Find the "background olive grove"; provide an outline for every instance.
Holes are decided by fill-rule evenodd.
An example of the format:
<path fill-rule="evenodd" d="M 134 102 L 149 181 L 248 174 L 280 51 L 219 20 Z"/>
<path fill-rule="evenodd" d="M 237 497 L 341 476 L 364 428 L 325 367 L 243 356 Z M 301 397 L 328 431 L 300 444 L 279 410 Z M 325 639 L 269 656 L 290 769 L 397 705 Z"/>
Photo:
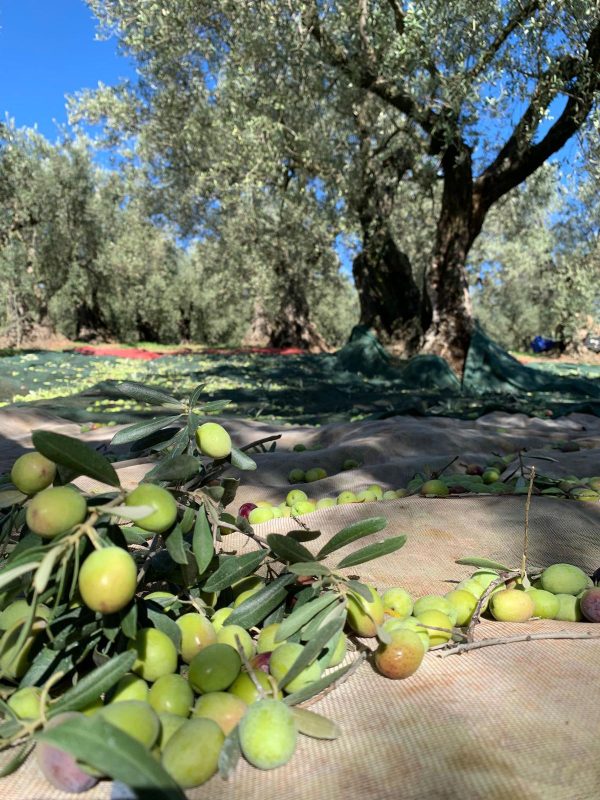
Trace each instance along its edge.
<path fill-rule="evenodd" d="M 7 339 L 22 341 L 32 325 L 47 325 L 70 337 L 231 345 L 245 343 L 312 348 L 341 345 L 359 319 L 400 353 L 437 352 L 459 366 L 475 318 L 504 346 L 523 349 L 538 332 L 570 342 L 587 316 L 599 316 L 599 168 L 600 6 L 597 0 L 461 0 L 457 3 L 386 0 L 281 3 L 174 0 L 88 0 L 103 35 L 115 36 L 123 53 L 136 62 L 138 81 L 83 90 L 71 102 L 72 133 L 58 145 L 6 123 L 0 134 L 0 298 L 0 325 Z M 113 170 L 98 166 L 101 147 L 117 156 Z M 342 270 L 340 243 L 351 244 L 352 270 Z M 555 159 L 568 142 L 568 160 Z M 92 123 L 97 138 L 87 138 Z"/>

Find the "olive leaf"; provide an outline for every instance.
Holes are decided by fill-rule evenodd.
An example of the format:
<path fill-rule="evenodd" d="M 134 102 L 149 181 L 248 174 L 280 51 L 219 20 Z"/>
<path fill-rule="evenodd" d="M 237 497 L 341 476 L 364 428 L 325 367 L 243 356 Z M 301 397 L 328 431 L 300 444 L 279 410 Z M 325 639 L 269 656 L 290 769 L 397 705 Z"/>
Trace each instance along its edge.
<path fill-rule="evenodd" d="M 84 475 L 111 486 L 120 487 L 120 480 L 112 464 L 97 451 L 82 441 L 53 431 L 42 430 L 33 432 L 32 441 L 35 449 L 50 460 L 71 470 L 77 475 Z"/>
<path fill-rule="evenodd" d="M 303 648 L 294 662 L 286 673 L 279 682 L 280 687 L 285 687 L 287 685 L 315 660 L 321 651 L 328 643 L 333 638 L 343 629 L 346 615 L 345 609 L 340 609 L 339 614 L 322 627 L 315 636 Z"/>
<path fill-rule="evenodd" d="M 387 522 L 384 517 L 374 517 L 354 523 L 333 536 L 331 540 L 322 547 L 317 556 L 321 558 L 361 538 L 378 532 L 386 528 Z"/>
<path fill-rule="evenodd" d="M 28 742 L 18 749 L 17 753 L 0 769 L 0 779 L 13 773 L 26 761 L 33 749 L 34 743 Z M 20 726 L 17 722 L 17 731 Z"/>
<path fill-rule="evenodd" d="M 15 489 L 10 489 L 0 492 L 0 510 L 22 502 L 27 499 L 27 495 Z"/>
<path fill-rule="evenodd" d="M 174 563 L 188 565 L 188 555 L 183 537 L 183 533 L 179 524 L 177 524 L 172 531 L 166 538 L 166 548 Z"/>
<path fill-rule="evenodd" d="M 295 575 L 284 574 L 274 580 L 242 602 L 226 619 L 224 625 L 237 624 L 248 630 L 260 622 L 287 599 L 288 595 L 286 588 L 290 583 L 295 582 Z"/>
<path fill-rule="evenodd" d="M 352 669 L 355 668 L 355 661 L 341 667 L 327 674 L 318 680 L 309 684 L 303 688 L 284 697 L 284 702 L 289 705 L 293 706 L 305 702 L 313 697 L 318 695 L 345 675 Z"/>
<path fill-rule="evenodd" d="M 171 425 L 180 419 L 182 415 L 154 417 L 150 420 L 139 422 L 125 428 L 115 434 L 111 441 L 112 446 L 130 443 L 147 436 Z"/>
<path fill-rule="evenodd" d="M 225 556 L 221 561 L 219 568 L 209 578 L 204 585 L 204 590 L 209 592 L 218 591 L 229 587 L 236 581 L 254 572 L 267 555 L 267 550 L 259 550 L 239 556 Z"/>
<path fill-rule="evenodd" d="M 196 457 L 186 454 L 180 454 L 161 462 L 145 476 L 154 480 L 182 483 L 199 474 L 202 467 L 202 462 Z"/>
<path fill-rule="evenodd" d="M 303 734 L 315 738 L 332 740 L 337 738 L 342 734 L 338 724 L 323 715 L 295 706 L 292 711 L 297 730 Z"/>
<path fill-rule="evenodd" d="M 511 568 L 498 562 L 486 558 L 472 557 L 465 557 L 455 561 L 455 563 L 462 565 L 473 566 L 479 568 L 486 568 L 504 571 L 511 571 Z"/>
<path fill-rule="evenodd" d="M 102 513 L 122 519 L 133 521 L 141 520 L 153 513 L 156 509 L 152 506 L 145 505 L 137 506 L 118 505 L 120 506 L 98 506 L 94 509 Z"/>
<path fill-rule="evenodd" d="M 241 756 L 241 751 L 237 725 L 226 737 L 221 748 L 218 759 L 218 768 L 219 774 L 222 779 L 227 780 L 233 773 Z"/>
<path fill-rule="evenodd" d="M 117 382 L 105 381 L 102 386 L 108 393 L 113 394 L 122 395 L 133 398 L 139 402 L 143 402 L 153 405 L 182 407 L 181 401 L 160 389 L 155 388 L 131 381 L 121 381 Z"/>
<path fill-rule="evenodd" d="M 343 559 L 338 563 L 337 568 L 345 568 L 358 565 L 379 557 L 392 553 L 401 548 L 406 543 L 406 535 L 397 536 L 389 538 L 381 542 L 372 544 L 358 550 Z"/>
<path fill-rule="evenodd" d="M 275 642 L 282 642 L 298 631 L 318 614 L 329 607 L 337 601 L 339 602 L 339 595 L 334 592 L 325 592 L 320 596 L 294 610 L 280 625 L 275 637 Z"/>
<path fill-rule="evenodd" d="M 208 520 L 205 507 L 201 506 L 197 512 L 192 542 L 192 551 L 198 568 L 199 576 L 203 575 L 210 563 L 214 555 L 214 545 L 212 532 Z"/>
<path fill-rule="evenodd" d="M 50 705 L 48 711 L 48 718 L 65 711 L 76 711 L 86 706 L 97 699 L 116 684 L 126 673 L 130 671 L 138 654 L 133 650 L 128 650 L 112 658 L 105 664 L 93 670 L 82 678 L 76 685 L 66 691 L 60 699 Z"/>
<path fill-rule="evenodd" d="M 185 800 L 184 793 L 161 765 L 143 744 L 109 723 L 99 715 L 64 720 L 61 724 L 37 734 L 35 738 L 39 741 L 47 742 L 67 752 L 80 761 L 96 769 L 113 779 L 121 781 L 134 790 L 141 792 L 140 797 L 163 797 L 169 800 Z"/>
<path fill-rule="evenodd" d="M 289 571 L 299 576 L 311 577 L 316 576 L 328 576 L 332 574 L 330 569 L 326 565 L 322 564 L 317 561 L 312 562 L 297 562 L 288 566 Z"/>
<path fill-rule="evenodd" d="M 230 456 L 231 464 L 238 469 L 247 471 L 256 470 L 257 466 L 256 462 L 249 456 L 241 450 L 235 447 L 232 447 Z"/>
<path fill-rule="evenodd" d="M 278 534 L 269 534 L 267 537 L 267 543 L 273 552 L 280 560 L 291 563 L 300 562 L 308 562 L 315 558 L 309 550 L 289 536 Z"/>

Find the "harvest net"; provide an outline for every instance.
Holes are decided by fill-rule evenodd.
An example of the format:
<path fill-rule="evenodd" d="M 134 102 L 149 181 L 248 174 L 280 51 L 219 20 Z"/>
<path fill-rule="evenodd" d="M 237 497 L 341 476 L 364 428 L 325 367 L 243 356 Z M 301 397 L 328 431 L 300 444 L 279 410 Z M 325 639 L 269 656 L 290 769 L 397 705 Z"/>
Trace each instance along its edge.
<path fill-rule="evenodd" d="M 188 797 L 236 800 L 312 800 L 353 796 L 373 800 L 437 800 L 459 798 L 495 800 L 523 797 L 533 800 L 590 800 L 597 797 L 600 780 L 600 704 L 597 699 L 600 640 L 557 639 L 504 644 L 441 658 L 429 652 L 417 673 L 405 681 L 391 681 L 380 676 L 367 664 L 312 707 L 340 723 L 343 735 L 335 742 L 301 738 L 291 763 L 267 774 L 240 763 L 233 778 L 225 782 L 216 777 Z M 236 501 L 283 500 L 290 487 L 286 477 L 290 469 L 323 466 L 331 476 L 307 487 L 311 497 L 333 496 L 345 489 L 359 490 L 376 481 L 385 488 L 402 487 L 418 468 L 439 468 L 457 454 L 464 463 L 528 447 L 524 460 L 547 474 L 588 476 L 600 473 L 600 419 L 577 413 L 553 421 L 497 412 L 472 420 L 402 417 L 359 423 L 324 425 L 319 428 L 286 428 L 275 452 L 256 455 L 258 471 L 244 474 Z M 381 513 L 389 521 L 385 532 L 366 538 L 364 545 L 388 535 L 407 534 L 407 543 L 400 551 L 356 568 L 361 577 L 380 589 L 400 585 L 416 595 L 445 591 L 473 570 L 453 563 L 466 555 L 485 556 L 517 567 L 520 561 L 525 497 L 479 495 L 436 499 L 412 497 L 374 504 L 336 506 L 301 517 L 308 527 L 323 531 L 318 545 L 351 522 Z M 530 516 L 530 564 L 540 566 L 562 561 L 577 564 L 590 575 L 599 565 L 600 511 L 598 504 L 534 496 Z M 30 441 L 30 430 L 44 428 L 78 436 L 78 426 L 48 416 L 7 409 L 0 418 L 3 471 Z M 31 762 L 0 783 L 2 800 L 66 800 L 71 796 L 51 789 Z M 476 628 L 476 639 L 545 632 L 600 633 L 600 625 L 539 620 L 523 624 L 483 622 Z M 275 425 L 231 419 L 224 421 L 238 446 L 283 430 Z M 122 463 L 119 470 L 125 487 L 136 483 L 149 466 L 144 461 Z M 126 797 L 116 785 L 105 783 L 80 796 L 92 800 Z M 285 518 L 257 526 L 258 533 L 285 532 L 298 525 Z M 579 443 L 580 451 L 564 453 L 546 448 L 566 439 Z M 320 444 L 319 451 L 291 452 L 294 443 Z M 346 457 L 363 462 L 359 470 L 339 471 Z M 97 443 L 107 438 L 106 429 L 92 432 L 85 438 Z M 93 483 L 81 478 L 80 485 L 93 490 Z"/>

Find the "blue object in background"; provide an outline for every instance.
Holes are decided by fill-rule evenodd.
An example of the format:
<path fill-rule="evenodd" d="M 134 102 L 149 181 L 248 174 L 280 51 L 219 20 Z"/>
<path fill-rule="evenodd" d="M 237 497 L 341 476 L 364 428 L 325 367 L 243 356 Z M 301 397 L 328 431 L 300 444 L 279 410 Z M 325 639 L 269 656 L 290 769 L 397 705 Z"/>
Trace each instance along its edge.
<path fill-rule="evenodd" d="M 534 353 L 539 353 L 546 352 L 553 349 L 556 345 L 556 342 L 552 340 L 538 335 L 532 341 L 530 346 Z"/>

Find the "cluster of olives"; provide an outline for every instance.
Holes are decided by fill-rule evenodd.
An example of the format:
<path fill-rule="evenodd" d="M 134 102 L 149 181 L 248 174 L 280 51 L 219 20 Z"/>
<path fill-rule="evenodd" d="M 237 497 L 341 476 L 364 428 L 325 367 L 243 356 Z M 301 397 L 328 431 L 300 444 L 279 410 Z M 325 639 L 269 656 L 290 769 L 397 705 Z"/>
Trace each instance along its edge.
<path fill-rule="evenodd" d="M 352 503 L 375 502 L 379 500 L 392 500 L 406 496 L 407 492 L 405 489 L 393 490 L 385 490 L 376 483 L 355 493 L 347 490 L 343 491 L 336 497 L 327 497 L 312 501 L 303 490 L 293 489 L 286 495 L 286 500 L 278 505 L 274 505 L 267 501 L 258 501 L 254 503 L 244 503 L 238 510 L 239 515 L 247 518 L 251 524 L 258 524 L 282 517 L 299 516 L 321 509 Z"/>
<path fill-rule="evenodd" d="M 288 480 L 290 484 L 307 483 L 318 481 L 328 477 L 327 471 L 322 467 L 312 467 L 305 471 L 299 468 L 295 468 L 290 471 L 288 475 Z M 347 471 L 359 468 L 360 462 L 354 459 L 345 459 L 341 466 L 341 471 Z"/>

